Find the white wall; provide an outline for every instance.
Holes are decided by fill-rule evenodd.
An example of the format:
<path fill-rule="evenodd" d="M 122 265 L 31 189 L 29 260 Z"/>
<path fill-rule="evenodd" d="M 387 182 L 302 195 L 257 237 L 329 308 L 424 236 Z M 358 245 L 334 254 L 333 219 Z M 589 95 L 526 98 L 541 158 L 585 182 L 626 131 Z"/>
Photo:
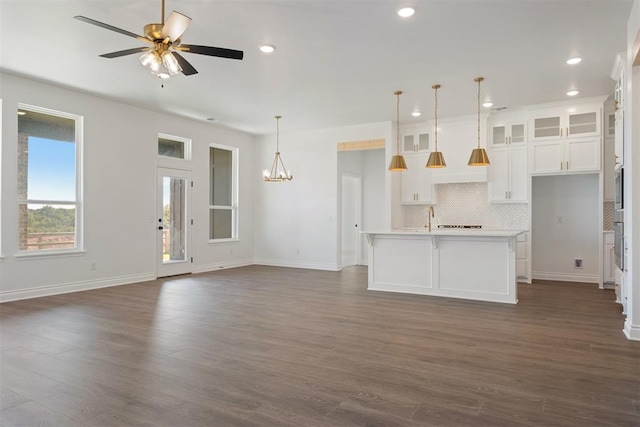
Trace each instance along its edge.
<path fill-rule="evenodd" d="M 626 278 L 628 303 L 627 304 L 627 317 L 624 328 L 624 332 L 629 339 L 640 340 L 640 225 L 637 220 L 640 216 L 640 66 L 632 66 L 640 50 L 640 0 L 635 0 L 629 18 L 627 28 L 627 62 L 625 72 L 626 80 L 624 111 L 624 139 L 625 227 L 625 235 L 627 250 Z"/>
<path fill-rule="evenodd" d="M 541 176 L 532 177 L 532 267 L 534 279 L 541 279 L 586 282 L 599 282 L 599 243 L 601 226 L 599 217 L 600 207 L 597 195 L 599 190 L 599 174 L 586 174 L 582 175 Z M 574 267 L 574 258 L 583 258 L 583 269 L 578 269 Z"/>
<path fill-rule="evenodd" d="M 334 270 L 339 268 L 338 158 L 337 143 L 342 142 L 377 139 L 384 139 L 388 142 L 391 135 L 391 123 L 387 122 L 293 133 L 286 133 L 286 116 L 283 115 L 280 128 L 280 149 L 283 160 L 295 177 L 290 183 L 272 183 L 262 181 L 260 171 L 272 162 L 275 150 L 275 135 L 257 138 L 253 183 L 255 187 L 255 262 L 259 264 Z M 385 201 L 383 211 L 387 228 L 391 222 L 391 209 L 389 201 Z M 390 194 L 391 177 L 385 173 L 385 194 Z"/>
<path fill-rule="evenodd" d="M 391 228 L 385 217 L 385 210 L 381 207 L 385 206 L 385 181 L 387 165 L 385 155 L 385 150 L 380 149 L 376 150 L 363 151 L 363 172 L 364 176 L 363 187 L 363 230 L 382 230 Z M 363 238 L 361 256 L 361 265 L 368 265 L 368 245 L 364 236 Z"/>
<path fill-rule="evenodd" d="M 3 100 L 2 157 L 2 223 L 1 250 L 5 258 L 0 263 L 0 301 L 152 279 L 156 276 L 156 193 L 157 137 L 159 132 L 193 139 L 193 161 L 189 164 L 195 184 L 192 205 L 194 223 L 192 249 L 195 260 L 194 271 L 251 263 L 253 258 L 253 180 L 249 178 L 254 171 L 253 136 L 241 132 L 226 130 L 204 123 L 141 109 L 58 87 L 6 74 L 0 74 L 0 96 Z M 84 119 L 84 238 L 86 253 L 76 256 L 62 256 L 40 259 L 15 257 L 17 244 L 17 192 L 16 187 L 17 165 L 17 103 L 23 103 L 81 115 Z M 209 245 L 208 240 L 208 149 L 210 142 L 240 147 L 240 242 L 223 245 Z M 96 261 L 97 270 L 90 270 L 90 263 Z"/>

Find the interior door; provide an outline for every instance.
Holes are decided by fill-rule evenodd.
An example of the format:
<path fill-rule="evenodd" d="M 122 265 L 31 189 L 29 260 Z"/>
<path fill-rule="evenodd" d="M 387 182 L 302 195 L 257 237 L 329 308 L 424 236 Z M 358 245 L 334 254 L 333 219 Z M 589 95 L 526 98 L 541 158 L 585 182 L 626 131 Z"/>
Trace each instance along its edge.
<path fill-rule="evenodd" d="M 192 273 L 192 263 L 190 245 L 191 236 L 190 229 L 191 222 L 190 203 L 191 175 L 190 171 L 176 169 L 158 168 L 157 181 L 157 198 L 158 202 L 156 227 L 157 231 L 157 276 L 162 277 Z"/>
<path fill-rule="evenodd" d="M 362 182 L 360 176 L 343 174 L 342 179 L 341 216 L 341 266 L 346 267 L 360 264 L 359 263 L 362 238 L 360 234 L 361 212 L 361 194 Z"/>

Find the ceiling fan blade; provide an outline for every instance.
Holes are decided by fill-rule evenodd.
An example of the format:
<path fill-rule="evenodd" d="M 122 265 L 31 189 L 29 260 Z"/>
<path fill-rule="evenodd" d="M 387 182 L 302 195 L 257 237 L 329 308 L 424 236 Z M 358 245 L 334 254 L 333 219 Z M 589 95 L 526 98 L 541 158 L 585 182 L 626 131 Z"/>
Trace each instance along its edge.
<path fill-rule="evenodd" d="M 172 53 L 173 55 L 176 59 L 180 66 L 182 70 L 182 73 L 186 76 L 197 74 L 198 72 L 193 66 L 180 55 L 177 52 L 173 51 Z"/>
<path fill-rule="evenodd" d="M 100 57 L 109 58 L 115 58 L 132 54 L 139 53 L 143 52 L 150 49 L 149 47 L 137 47 L 139 48 L 135 48 L 119 51 L 113 52 L 99 55 Z"/>
<path fill-rule="evenodd" d="M 186 52 L 211 56 L 231 59 L 242 60 L 243 58 L 243 51 L 229 49 L 216 47 L 183 44 L 175 48 L 177 49 Z"/>
<path fill-rule="evenodd" d="M 187 16 L 175 11 L 173 11 L 168 18 L 164 25 L 162 29 L 162 35 L 165 40 L 168 36 L 170 42 L 174 43 L 173 42 L 182 36 L 191 22 L 191 18 L 187 17 Z"/>
<path fill-rule="evenodd" d="M 109 30 L 137 39 L 141 41 L 149 43 L 154 43 L 145 37 L 139 35 L 120 28 L 89 18 L 82 16 L 74 16 L 75 19 Z"/>

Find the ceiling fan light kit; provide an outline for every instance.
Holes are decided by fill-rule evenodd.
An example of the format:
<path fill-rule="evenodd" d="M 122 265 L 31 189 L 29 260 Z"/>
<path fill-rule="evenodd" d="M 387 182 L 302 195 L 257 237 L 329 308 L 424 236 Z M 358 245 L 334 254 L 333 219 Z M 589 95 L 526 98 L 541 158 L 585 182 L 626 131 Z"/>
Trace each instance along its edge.
<path fill-rule="evenodd" d="M 139 35 L 84 16 L 74 16 L 75 19 L 112 31 L 134 38 L 152 46 L 124 50 L 100 55 L 110 59 L 142 52 L 140 59 L 141 64 L 146 67 L 155 75 L 161 78 L 165 78 L 181 73 L 187 76 L 199 73 L 196 69 L 177 52 L 183 52 L 239 60 L 243 60 L 243 51 L 207 46 L 182 44 L 182 36 L 191 22 L 191 18 L 174 10 L 165 22 L 164 16 L 165 2 L 162 0 L 162 22 L 146 24 L 144 28 L 144 36 Z"/>

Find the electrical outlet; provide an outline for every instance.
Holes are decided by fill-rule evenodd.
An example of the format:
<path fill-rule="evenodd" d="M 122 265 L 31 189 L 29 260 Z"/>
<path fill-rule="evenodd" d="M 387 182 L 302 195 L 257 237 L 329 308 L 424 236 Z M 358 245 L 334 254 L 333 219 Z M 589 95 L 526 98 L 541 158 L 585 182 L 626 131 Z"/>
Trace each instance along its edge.
<path fill-rule="evenodd" d="M 574 259 L 574 268 L 583 268 L 583 260 L 579 258 L 575 258 L 577 259 Z"/>

